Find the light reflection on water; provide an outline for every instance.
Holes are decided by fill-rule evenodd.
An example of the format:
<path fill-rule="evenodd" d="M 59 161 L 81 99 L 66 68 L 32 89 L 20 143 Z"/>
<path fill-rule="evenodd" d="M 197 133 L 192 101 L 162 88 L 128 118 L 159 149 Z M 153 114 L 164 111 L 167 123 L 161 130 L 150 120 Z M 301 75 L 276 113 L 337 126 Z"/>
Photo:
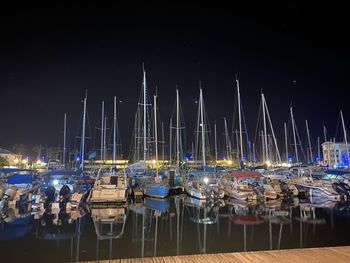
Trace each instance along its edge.
<path fill-rule="evenodd" d="M 94 208 L 84 207 L 80 211 L 69 214 L 63 213 L 52 215 L 45 214 L 36 220 L 33 215 L 18 218 L 11 224 L 2 224 L 0 231 L 0 249 L 3 259 L 10 259 L 14 262 L 20 262 L 26 260 L 42 262 L 55 261 L 60 262 L 69 261 L 125 258 L 193 254 L 227 252 L 327 246 L 350 245 L 350 204 L 345 202 L 311 203 L 297 199 L 272 201 L 265 204 L 248 204 L 233 200 L 202 201 L 183 195 L 161 200 L 146 198 L 143 203 L 134 203 L 130 202 L 124 207 Z"/>

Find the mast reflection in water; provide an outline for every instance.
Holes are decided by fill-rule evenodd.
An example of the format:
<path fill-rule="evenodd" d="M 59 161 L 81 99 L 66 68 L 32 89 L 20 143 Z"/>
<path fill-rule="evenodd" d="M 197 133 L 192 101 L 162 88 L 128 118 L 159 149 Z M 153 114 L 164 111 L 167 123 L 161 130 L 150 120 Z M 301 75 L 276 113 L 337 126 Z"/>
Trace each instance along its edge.
<path fill-rule="evenodd" d="M 346 245 L 350 245 L 350 223 L 350 202 L 316 202 L 301 201 L 297 198 L 286 200 L 275 200 L 264 203 L 246 203 L 231 199 L 204 201 L 184 195 L 162 199 L 145 198 L 142 202 L 136 203 L 130 202 L 123 206 L 102 208 L 85 207 L 67 212 L 59 210 L 50 213 L 32 214 L 22 210 L 15 211 L 1 222 L 0 235 L 0 248 L 3 260 L 7 259 L 16 262 L 30 261 L 53 262 L 109 259 L 226 252 L 295 248 Z"/>

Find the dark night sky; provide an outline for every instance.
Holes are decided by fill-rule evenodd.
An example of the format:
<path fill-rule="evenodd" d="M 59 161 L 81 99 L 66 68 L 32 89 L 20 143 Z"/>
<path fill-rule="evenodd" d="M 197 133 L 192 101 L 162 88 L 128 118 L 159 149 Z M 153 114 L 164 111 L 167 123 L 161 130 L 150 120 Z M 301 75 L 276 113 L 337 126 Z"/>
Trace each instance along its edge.
<path fill-rule="evenodd" d="M 276 130 L 282 135 L 283 121 L 289 121 L 289 103 L 294 104 L 295 116 L 301 133 L 305 133 L 304 122 L 308 118 L 313 137 L 322 136 L 322 123 L 334 137 L 340 110 L 342 108 L 347 124 L 350 129 L 349 81 L 349 31 L 344 6 L 308 6 L 293 4 L 268 4 L 264 3 L 257 4 L 225 6 L 169 5 L 140 5 L 135 2 L 133 7 L 115 6 L 102 8 L 95 6 L 63 6 L 58 4 L 52 7 L 11 7 L 2 10 L 0 21 L 0 99 L 0 147 L 9 148 L 16 143 L 22 143 L 32 146 L 38 144 L 57 145 L 62 142 L 63 114 L 68 113 L 71 146 L 79 125 L 79 120 L 82 109 L 80 101 L 88 89 L 88 109 L 92 130 L 100 121 L 100 102 L 106 100 L 111 114 L 113 95 L 124 101 L 118 105 L 118 116 L 122 134 L 124 152 L 128 152 L 131 132 L 142 80 L 142 62 L 145 62 L 150 92 L 154 93 L 156 84 L 162 121 L 168 122 L 175 96 L 175 85 L 179 86 L 188 132 L 192 134 L 197 109 L 194 102 L 198 97 L 198 80 L 202 81 L 205 101 L 211 124 L 216 120 L 222 129 L 221 118 L 225 116 L 232 122 L 233 106 L 235 87 L 235 74 L 239 75 L 241 90 L 250 136 L 254 136 L 260 97 L 260 89 L 264 91 Z"/>

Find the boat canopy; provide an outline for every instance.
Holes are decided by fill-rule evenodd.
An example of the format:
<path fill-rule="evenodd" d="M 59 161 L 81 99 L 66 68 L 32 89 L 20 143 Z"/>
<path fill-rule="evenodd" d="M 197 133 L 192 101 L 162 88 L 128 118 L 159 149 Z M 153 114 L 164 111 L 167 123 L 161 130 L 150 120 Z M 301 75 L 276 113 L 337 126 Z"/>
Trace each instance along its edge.
<path fill-rule="evenodd" d="M 12 175 L 7 179 L 7 183 L 11 185 L 22 184 L 31 184 L 33 181 L 33 174 L 29 173 L 24 174 L 18 173 L 16 173 Z"/>
<path fill-rule="evenodd" d="M 231 173 L 231 177 L 232 176 L 238 179 L 247 178 L 261 178 L 264 176 L 260 173 L 255 171 L 234 171 Z"/>

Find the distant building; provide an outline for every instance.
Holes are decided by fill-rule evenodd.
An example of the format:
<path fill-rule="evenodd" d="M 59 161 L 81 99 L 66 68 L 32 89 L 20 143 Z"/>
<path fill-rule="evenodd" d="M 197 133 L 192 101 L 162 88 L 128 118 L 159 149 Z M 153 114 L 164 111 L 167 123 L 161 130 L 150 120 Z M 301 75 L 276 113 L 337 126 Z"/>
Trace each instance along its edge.
<path fill-rule="evenodd" d="M 324 165 L 335 166 L 349 166 L 349 156 L 347 156 L 348 152 L 350 152 L 350 144 L 348 144 L 348 151 L 347 151 L 345 143 L 341 143 L 337 142 L 328 141 L 323 143 L 322 142 L 323 159 Z"/>
<path fill-rule="evenodd" d="M 0 157 L 2 157 L 6 158 L 11 166 L 15 166 L 22 158 L 22 156 L 18 154 L 13 153 L 8 150 L 0 148 Z"/>

